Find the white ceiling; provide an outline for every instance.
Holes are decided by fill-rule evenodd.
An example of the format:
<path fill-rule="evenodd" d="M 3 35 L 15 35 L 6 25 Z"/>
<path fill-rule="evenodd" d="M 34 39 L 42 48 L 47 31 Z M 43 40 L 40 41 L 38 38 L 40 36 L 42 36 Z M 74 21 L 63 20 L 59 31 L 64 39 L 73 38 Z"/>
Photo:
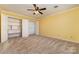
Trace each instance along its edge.
<path fill-rule="evenodd" d="M 79 5 L 73 4 L 37 4 L 37 6 L 39 6 L 41 8 L 45 7 L 47 9 L 45 11 L 41 11 L 45 14 L 41 15 L 40 14 L 36 15 L 33 15 L 33 12 L 31 11 L 27 11 L 27 9 L 31 9 L 32 8 L 33 10 L 33 5 L 31 4 L 0 4 L 0 8 L 4 9 L 5 10 L 14 12 L 28 16 L 35 17 L 33 18 L 37 18 L 41 17 L 46 16 L 57 13 L 58 12 L 71 8 L 79 6 Z M 55 5 L 60 6 L 58 8 L 54 8 Z"/>

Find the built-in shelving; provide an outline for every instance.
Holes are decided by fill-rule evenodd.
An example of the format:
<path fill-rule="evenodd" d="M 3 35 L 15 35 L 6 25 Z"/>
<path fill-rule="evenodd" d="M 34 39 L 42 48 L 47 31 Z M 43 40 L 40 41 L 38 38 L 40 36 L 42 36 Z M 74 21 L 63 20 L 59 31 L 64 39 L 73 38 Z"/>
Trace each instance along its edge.
<path fill-rule="evenodd" d="M 15 18 L 9 17 L 8 18 L 8 36 L 9 38 L 14 37 L 21 36 L 22 30 L 21 31 L 22 24 L 21 20 Z"/>

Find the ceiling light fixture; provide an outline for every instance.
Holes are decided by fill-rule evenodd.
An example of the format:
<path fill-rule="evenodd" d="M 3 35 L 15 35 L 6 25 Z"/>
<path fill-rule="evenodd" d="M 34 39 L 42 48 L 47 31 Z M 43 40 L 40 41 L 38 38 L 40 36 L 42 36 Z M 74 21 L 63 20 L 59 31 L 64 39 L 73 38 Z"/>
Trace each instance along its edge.
<path fill-rule="evenodd" d="M 35 14 L 38 14 L 40 12 L 36 11 L 35 10 Z"/>

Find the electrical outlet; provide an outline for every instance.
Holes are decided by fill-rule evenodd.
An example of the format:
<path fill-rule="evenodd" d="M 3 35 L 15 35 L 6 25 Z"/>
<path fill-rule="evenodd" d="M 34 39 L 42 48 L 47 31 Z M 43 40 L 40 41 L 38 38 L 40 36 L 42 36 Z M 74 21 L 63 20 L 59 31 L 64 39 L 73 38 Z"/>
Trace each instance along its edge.
<path fill-rule="evenodd" d="M 72 36 L 69 37 L 72 38 Z"/>

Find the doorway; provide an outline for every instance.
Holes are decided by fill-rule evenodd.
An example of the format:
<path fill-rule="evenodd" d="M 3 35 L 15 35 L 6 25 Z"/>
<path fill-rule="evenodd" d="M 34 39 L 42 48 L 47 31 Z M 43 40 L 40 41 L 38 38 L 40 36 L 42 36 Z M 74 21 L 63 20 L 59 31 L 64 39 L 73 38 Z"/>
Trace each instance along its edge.
<path fill-rule="evenodd" d="M 29 35 L 35 35 L 36 33 L 36 25 L 35 21 L 29 21 Z"/>

